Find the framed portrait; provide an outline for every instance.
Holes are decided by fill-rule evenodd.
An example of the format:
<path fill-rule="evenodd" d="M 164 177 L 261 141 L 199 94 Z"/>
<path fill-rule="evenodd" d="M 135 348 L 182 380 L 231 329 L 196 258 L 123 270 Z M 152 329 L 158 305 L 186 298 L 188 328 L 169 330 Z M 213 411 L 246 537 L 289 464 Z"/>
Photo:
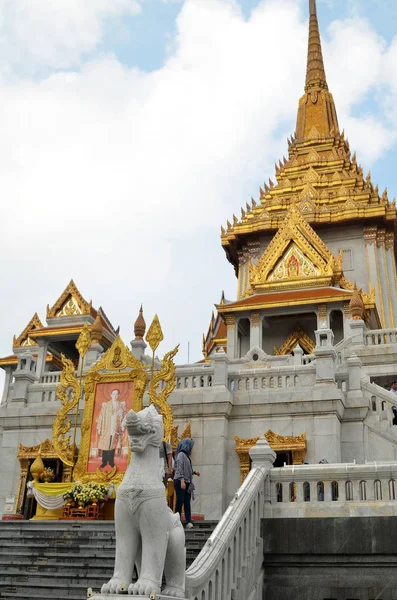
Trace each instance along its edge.
<path fill-rule="evenodd" d="M 131 408 L 137 412 L 142 409 L 143 396 L 147 381 L 147 373 L 141 362 L 135 358 L 121 340 L 116 340 L 112 347 L 107 351 L 105 355 L 87 374 L 84 381 L 85 403 L 84 413 L 81 429 L 81 438 L 79 455 L 74 472 L 74 479 L 82 481 L 107 481 L 120 482 L 127 468 L 130 456 L 127 430 L 125 426 L 125 417 Z"/>
<path fill-rule="evenodd" d="M 97 469 L 109 471 L 116 466 L 118 472 L 125 472 L 128 465 L 129 447 L 127 431 L 125 425 L 125 418 L 129 410 L 133 408 L 134 381 L 123 381 L 112 383 L 97 383 L 95 391 L 93 417 L 90 440 L 89 453 L 87 467 L 87 473 L 96 473 Z"/>

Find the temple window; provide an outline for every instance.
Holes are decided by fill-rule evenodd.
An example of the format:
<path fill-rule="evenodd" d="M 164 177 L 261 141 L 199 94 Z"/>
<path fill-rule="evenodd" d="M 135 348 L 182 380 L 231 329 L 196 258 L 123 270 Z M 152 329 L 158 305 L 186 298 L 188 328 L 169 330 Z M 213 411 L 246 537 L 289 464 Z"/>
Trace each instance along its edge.
<path fill-rule="evenodd" d="M 262 379 L 262 388 L 266 388 L 266 379 L 264 376 Z"/>
<path fill-rule="evenodd" d="M 330 314 L 330 327 L 334 334 L 334 345 L 335 345 L 344 339 L 344 323 L 343 314 L 341 310 L 333 310 Z"/>
<path fill-rule="evenodd" d="M 386 402 L 384 401 L 382 401 L 382 406 L 381 404 L 382 410 L 383 411 L 387 410 L 386 409 Z"/>
<path fill-rule="evenodd" d="M 372 396 L 371 401 L 372 407 L 372 411 L 375 412 L 377 411 L 376 398 L 375 396 Z"/>
<path fill-rule="evenodd" d="M 208 377 L 208 387 L 212 387 L 212 377 L 210 374 Z"/>
<path fill-rule="evenodd" d="M 202 376 L 200 376 L 200 388 L 203 388 L 204 386 L 204 377 Z"/>

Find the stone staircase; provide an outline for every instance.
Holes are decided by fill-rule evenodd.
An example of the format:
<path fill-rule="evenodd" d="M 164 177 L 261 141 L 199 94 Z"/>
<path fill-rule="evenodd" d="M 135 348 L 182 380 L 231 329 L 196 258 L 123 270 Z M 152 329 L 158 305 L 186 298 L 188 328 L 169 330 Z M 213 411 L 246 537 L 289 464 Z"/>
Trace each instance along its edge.
<path fill-rule="evenodd" d="M 0 599 L 5 600 L 19 599 L 28 600 L 36 599 L 69 600 L 86 600 L 88 586 L 97 592 L 112 575 L 114 565 L 115 543 L 114 521 L 91 522 L 87 521 L 0 521 Z M 194 529 L 186 530 L 187 567 L 193 562 L 217 524 L 215 521 L 195 521 Z"/>

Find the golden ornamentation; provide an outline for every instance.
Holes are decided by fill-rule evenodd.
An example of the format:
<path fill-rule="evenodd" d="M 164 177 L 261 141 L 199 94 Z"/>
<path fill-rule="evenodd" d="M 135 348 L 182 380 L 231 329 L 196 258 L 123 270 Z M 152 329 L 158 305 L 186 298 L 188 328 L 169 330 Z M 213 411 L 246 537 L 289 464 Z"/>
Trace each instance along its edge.
<path fill-rule="evenodd" d="M 385 246 L 386 250 L 389 250 L 394 248 L 394 232 L 390 231 L 388 231 L 387 233 L 386 231 L 385 242 Z"/>
<path fill-rule="evenodd" d="M 373 227 L 368 227 L 364 228 L 363 232 L 364 236 L 364 240 L 366 245 L 371 245 L 375 243 L 376 242 L 377 234 L 377 227 L 375 226 L 371 226 Z"/>
<path fill-rule="evenodd" d="M 89 457 L 92 421 L 94 410 L 96 387 L 99 383 L 116 383 L 126 381 L 134 381 L 134 395 L 132 408 L 136 413 L 143 408 L 143 399 L 148 377 L 144 366 L 131 352 L 118 335 L 111 346 L 96 364 L 95 363 L 85 377 L 84 386 L 85 403 L 83 420 L 81 426 L 81 439 L 79 456 L 73 472 L 74 481 L 112 481 L 120 484 L 124 475 L 115 469 L 105 473 L 97 469 L 96 473 L 87 473 L 86 469 Z"/>
<path fill-rule="evenodd" d="M 319 304 L 318 309 L 318 317 L 319 321 L 323 323 L 327 323 L 327 305 L 325 304 Z"/>
<path fill-rule="evenodd" d="M 101 316 L 99 312 L 98 312 L 95 320 L 93 324 L 91 325 L 90 330 L 90 337 L 91 335 L 92 344 L 99 344 L 102 338 L 103 332 L 103 328 Z"/>
<path fill-rule="evenodd" d="M 337 285 L 342 275 L 342 256 L 334 257 L 328 248 L 297 210 L 292 208 L 288 217 L 271 241 L 256 265 L 250 262 L 250 288 L 246 295 L 268 290 L 291 289 L 295 287 L 313 287 Z"/>
<path fill-rule="evenodd" d="M 306 432 L 298 436 L 280 436 L 269 429 L 264 435 L 270 447 L 276 452 L 291 452 L 293 464 L 299 465 L 303 463 L 307 450 Z M 250 449 L 255 445 L 260 438 L 259 437 L 245 438 L 241 438 L 235 435 L 235 450 L 239 457 L 240 463 L 240 486 L 249 473 L 251 466 L 251 460 L 249 454 Z"/>
<path fill-rule="evenodd" d="M 79 353 L 82 360 L 91 346 L 92 342 L 90 332 L 90 328 L 87 323 L 85 323 L 76 343 L 75 346 Z"/>
<path fill-rule="evenodd" d="M 385 244 L 386 233 L 385 229 L 378 229 L 376 239 L 376 245 L 378 249 L 384 246 Z"/>
<path fill-rule="evenodd" d="M 380 269 L 378 249 L 376 245 L 374 250 L 375 254 L 376 271 L 377 279 L 377 284 L 378 294 L 380 309 L 381 324 L 383 328 L 386 327 L 385 314 L 383 297 L 382 284 Z"/>
<path fill-rule="evenodd" d="M 71 443 L 71 436 L 67 435 L 72 427 L 71 415 L 71 411 L 77 407 L 79 403 L 81 395 L 81 388 L 79 380 L 75 376 L 75 367 L 72 361 L 61 354 L 63 367 L 58 388 L 56 394 L 61 403 L 62 407 L 57 413 L 53 425 L 53 446 L 58 456 L 64 464 L 73 467 L 74 461 L 74 449 Z"/>
<path fill-rule="evenodd" d="M 291 354 L 298 344 L 308 354 L 312 354 L 314 350 L 315 346 L 315 342 L 307 335 L 300 325 L 297 325 L 287 338 L 283 345 L 282 345 L 278 351 L 276 347 L 274 347 L 274 355 L 286 355 Z"/>
<path fill-rule="evenodd" d="M 175 451 L 177 448 L 180 441 L 184 439 L 188 438 L 192 439 L 191 422 L 189 421 L 183 432 L 180 437 L 179 439 L 178 434 L 179 425 L 174 426 L 172 426 L 171 433 L 170 443 L 173 450 Z"/>
<path fill-rule="evenodd" d="M 250 471 L 251 465 L 251 460 L 249 454 L 250 449 L 255 445 L 260 438 L 259 437 L 249 438 L 244 439 L 239 437 L 235 435 L 235 450 L 238 455 L 240 463 L 240 484 L 241 486 Z"/>
<path fill-rule="evenodd" d="M 40 449 L 39 452 L 36 458 L 30 468 L 30 471 L 32 475 L 35 482 L 38 482 L 40 476 L 43 472 L 45 467 L 42 459 L 41 456 Z"/>
<path fill-rule="evenodd" d="M 383 261 L 385 276 L 388 301 L 389 312 L 390 326 L 394 328 L 395 325 L 394 320 L 394 316 L 392 300 L 392 295 L 390 283 L 389 271 L 387 259 L 386 248 L 385 243 L 382 248 Z M 394 258 L 392 256 L 392 261 Z"/>
<path fill-rule="evenodd" d="M 225 319 L 227 330 L 233 329 L 235 326 L 235 316 L 232 314 L 226 314 Z"/>
<path fill-rule="evenodd" d="M 349 304 L 349 311 L 351 316 L 353 320 L 359 320 L 364 319 L 365 315 L 365 309 L 363 300 L 361 294 L 361 290 L 358 290 L 357 286 L 355 286 L 354 292 L 351 300 Z"/>
<path fill-rule="evenodd" d="M 42 459 L 57 459 L 58 456 L 52 443 L 49 439 L 47 439 L 40 444 L 31 447 L 25 446 L 19 443 L 17 457 L 20 463 L 21 470 L 16 505 L 16 511 L 19 515 L 23 513 L 23 506 L 29 468 L 29 462 L 35 459 L 40 452 Z M 65 482 L 69 481 L 70 477 L 71 468 L 65 465 L 63 469 L 62 481 Z"/>
<path fill-rule="evenodd" d="M 153 353 L 155 352 L 163 338 L 163 334 L 157 313 L 154 317 L 152 322 L 146 335 L 146 339 Z"/>
<path fill-rule="evenodd" d="M 276 452 L 278 451 L 283 452 L 292 452 L 293 465 L 294 464 L 298 465 L 303 463 L 307 450 L 307 445 L 306 432 L 298 436 L 283 436 L 276 433 L 269 429 L 265 434 L 265 437 L 270 447 Z"/>
<path fill-rule="evenodd" d="M 134 329 L 135 339 L 138 340 L 143 340 L 144 334 L 145 336 L 146 327 L 146 323 L 143 316 L 143 308 L 142 304 L 141 304 L 138 316 L 136 320 L 134 325 Z"/>
<path fill-rule="evenodd" d="M 349 144 L 344 134 L 340 132 L 334 100 L 328 89 L 323 61 L 317 16 L 313 13 L 310 19 L 307 68 L 305 93 L 299 101 L 296 129 L 296 135 L 289 140 L 289 156 L 287 161 L 280 162 L 276 169 L 277 185 L 269 187 L 265 185 L 260 191 L 260 201 L 247 213 L 243 212 L 240 220 L 234 219 L 233 224 L 222 230 L 221 241 L 228 258 L 238 273 L 238 252 L 248 238 L 266 231 L 275 231 L 282 226 L 292 207 L 298 202 L 302 202 L 300 209 L 311 224 L 338 224 L 354 220 L 367 221 L 381 220 L 393 224 L 396 218 L 396 206 L 388 201 L 386 192 L 381 196 L 370 180 L 366 181 L 362 169 L 357 163 L 356 155 L 351 156 Z"/>
<path fill-rule="evenodd" d="M 259 311 L 253 311 L 251 314 L 251 327 L 254 328 L 258 328 L 260 325 L 260 315 Z"/>
<path fill-rule="evenodd" d="M 36 312 L 25 328 L 17 338 L 14 334 L 13 343 L 13 348 L 27 346 L 32 346 L 37 345 L 37 342 L 31 339 L 29 335 L 32 332 L 36 329 L 40 329 L 44 327 L 42 323 Z"/>
<path fill-rule="evenodd" d="M 167 403 L 167 399 L 174 389 L 176 384 L 175 373 L 176 368 L 173 359 L 178 351 L 179 347 L 178 344 L 175 348 L 166 354 L 161 362 L 161 367 L 159 371 L 153 374 L 149 387 L 149 392 L 150 402 L 154 404 L 158 407 L 163 418 L 164 430 L 164 440 L 168 442 L 171 438 L 173 419 L 171 406 Z M 160 382 L 166 383 L 160 391 L 158 389 Z"/>
<path fill-rule="evenodd" d="M 92 302 L 86 302 L 72 279 L 52 308 L 47 305 L 47 319 L 51 318 L 67 316 L 82 315 L 91 314 L 92 306 Z"/>

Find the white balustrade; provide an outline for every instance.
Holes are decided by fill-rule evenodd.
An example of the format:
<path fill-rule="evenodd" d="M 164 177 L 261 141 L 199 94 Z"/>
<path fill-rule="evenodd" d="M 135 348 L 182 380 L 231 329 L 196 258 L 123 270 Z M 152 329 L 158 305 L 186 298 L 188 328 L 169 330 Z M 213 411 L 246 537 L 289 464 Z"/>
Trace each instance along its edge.
<path fill-rule="evenodd" d="M 389 344 L 397 343 L 397 328 L 391 328 L 385 329 L 372 330 L 364 333 L 364 341 L 365 345 L 370 346 L 386 345 Z"/>
<path fill-rule="evenodd" d="M 45 372 L 40 378 L 40 383 L 60 383 L 60 380 L 62 372 Z"/>
<path fill-rule="evenodd" d="M 254 600 L 262 598 L 261 578 L 264 574 L 260 565 L 258 573 L 255 558 L 261 551 L 260 523 L 263 515 L 264 505 L 265 483 L 268 471 L 263 465 L 253 468 L 240 488 L 214 531 L 197 558 L 186 572 L 186 586 L 187 596 L 193 600 L 247 600 L 248 596 Z"/>
<path fill-rule="evenodd" d="M 271 506 L 282 508 L 281 512 L 272 513 L 273 516 L 282 514 L 287 517 L 307 516 L 307 514 L 299 511 L 299 505 L 309 505 L 320 508 L 326 504 L 335 506 L 332 516 L 337 516 L 338 506 L 344 506 L 348 503 L 380 502 L 385 503 L 397 501 L 397 463 L 379 462 L 368 463 L 362 464 L 349 463 L 343 464 L 337 464 L 289 466 L 272 469 L 270 473 L 271 491 Z M 394 514 L 394 507 L 389 514 Z"/>
<path fill-rule="evenodd" d="M 262 391 L 266 389 L 273 389 L 303 387 L 312 386 L 315 382 L 315 365 L 311 363 L 306 367 L 269 369 L 241 370 L 233 374 L 229 375 L 229 388 L 233 393 Z"/>

